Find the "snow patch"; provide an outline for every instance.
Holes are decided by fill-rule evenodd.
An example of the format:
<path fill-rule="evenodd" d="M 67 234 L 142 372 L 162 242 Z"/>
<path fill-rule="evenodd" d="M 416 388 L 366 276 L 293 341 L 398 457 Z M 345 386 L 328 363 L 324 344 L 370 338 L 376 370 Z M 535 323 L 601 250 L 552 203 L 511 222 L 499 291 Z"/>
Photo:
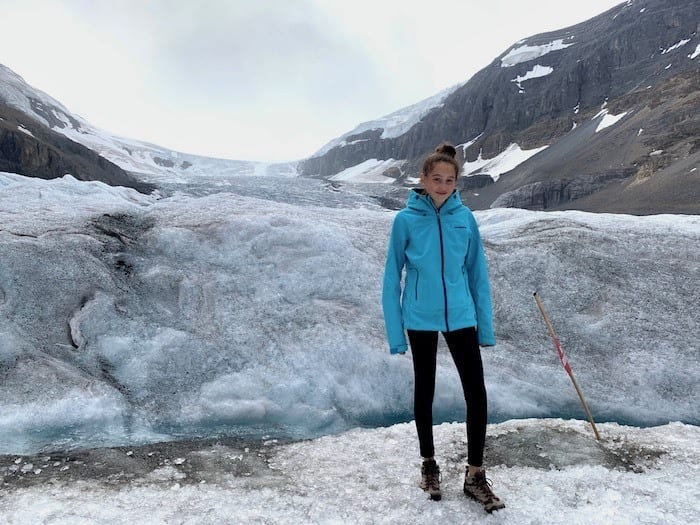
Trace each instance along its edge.
<path fill-rule="evenodd" d="M 689 42 L 690 42 L 690 39 L 684 39 L 665 49 L 661 50 L 661 54 L 666 54 L 683 46 Z"/>
<path fill-rule="evenodd" d="M 550 74 L 555 70 L 549 66 L 544 66 L 537 64 L 532 69 L 525 73 L 525 75 L 516 77 L 516 78 L 511 80 L 511 82 L 515 82 L 521 92 L 523 91 L 521 83 L 528 80 L 535 78 L 543 77 Z"/>
<path fill-rule="evenodd" d="M 456 148 L 462 148 L 463 155 L 464 153 L 465 155 L 467 149 L 477 142 L 477 141 L 483 134 L 483 132 L 482 132 L 474 138 L 462 144 L 457 145 Z"/>
<path fill-rule="evenodd" d="M 616 115 L 612 115 L 607 112 L 607 110 L 603 110 L 594 117 L 594 119 L 602 115 L 603 117 L 596 128 L 595 132 L 597 133 L 602 130 L 615 124 L 625 116 L 629 112 L 624 112 L 620 114 Z"/>
<path fill-rule="evenodd" d="M 496 181 L 503 174 L 513 169 L 531 157 L 549 147 L 545 146 L 528 150 L 522 150 L 518 144 L 512 142 L 505 150 L 495 157 L 490 159 L 483 159 L 480 151 L 478 158 L 474 161 L 464 163 L 463 167 L 465 175 L 488 174 Z"/>
<path fill-rule="evenodd" d="M 533 46 L 525 45 L 511 49 L 505 56 L 501 58 L 501 67 L 511 67 L 517 64 L 533 60 L 543 56 L 551 52 L 564 49 L 576 43 L 564 43 L 564 39 L 558 39 L 546 44 Z"/>
<path fill-rule="evenodd" d="M 700 45 L 699 43 L 696 47 L 695 51 L 689 55 L 687 56 L 692 60 L 696 58 L 696 57 L 700 55 Z"/>
<path fill-rule="evenodd" d="M 18 130 L 23 133 L 28 135 L 34 137 L 33 133 L 22 125 L 18 125 Z"/>
<path fill-rule="evenodd" d="M 373 159 L 369 159 L 357 165 L 347 168 L 339 173 L 329 178 L 328 180 L 350 182 L 381 183 L 393 183 L 396 179 L 382 175 L 387 169 L 400 166 L 401 162 L 394 159 L 383 160 Z"/>

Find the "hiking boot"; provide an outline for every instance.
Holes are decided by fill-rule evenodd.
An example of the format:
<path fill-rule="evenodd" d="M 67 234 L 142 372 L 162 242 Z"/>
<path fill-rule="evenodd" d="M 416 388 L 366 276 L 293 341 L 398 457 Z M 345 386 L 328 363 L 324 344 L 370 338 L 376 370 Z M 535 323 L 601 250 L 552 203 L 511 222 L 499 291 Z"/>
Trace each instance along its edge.
<path fill-rule="evenodd" d="M 482 504 L 487 513 L 504 508 L 505 504 L 495 495 L 491 489 L 491 482 L 487 479 L 483 470 L 477 473 L 473 476 L 469 476 L 467 471 L 464 483 L 464 491 L 465 495 L 477 501 Z"/>
<path fill-rule="evenodd" d="M 440 481 L 440 470 L 434 459 L 423 461 L 421 469 L 421 479 L 420 488 L 425 491 L 428 492 L 431 500 L 437 501 L 441 500 Z"/>

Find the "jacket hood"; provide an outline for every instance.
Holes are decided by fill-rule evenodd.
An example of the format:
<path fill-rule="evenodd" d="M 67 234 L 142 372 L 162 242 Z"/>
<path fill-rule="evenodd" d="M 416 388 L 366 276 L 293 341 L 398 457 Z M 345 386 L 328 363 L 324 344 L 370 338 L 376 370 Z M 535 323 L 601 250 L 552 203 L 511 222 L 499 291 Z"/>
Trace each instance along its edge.
<path fill-rule="evenodd" d="M 423 193 L 423 190 L 414 188 L 409 194 L 407 201 L 406 207 L 410 208 L 421 213 L 434 213 L 439 209 L 435 207 L 431 197 L 427 193 Z M 439 210 L 447 212 L 454 209 L 463 206 L 458 190 L 455 190 L 445 201 Z"/>

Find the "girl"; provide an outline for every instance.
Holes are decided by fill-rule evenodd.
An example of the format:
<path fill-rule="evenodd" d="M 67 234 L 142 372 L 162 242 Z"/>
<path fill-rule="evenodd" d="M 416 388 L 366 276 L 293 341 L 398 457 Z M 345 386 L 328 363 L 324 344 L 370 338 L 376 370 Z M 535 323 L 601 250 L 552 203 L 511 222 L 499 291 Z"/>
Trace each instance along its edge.
<path fill-rule="evenodd" d="M 432 407 L 434 397 L 438 332 L 442 332 L 458 371 L 467 407 L 468 464 L 463 488 L 466 495 L 482 503 L 488 512 L 505 507 L 504 503 L 493 494 L 482 467 L 487 415 L 487 403 L 480 346 L 495 346 L 489 281 L 485 258 L 477 225 L 472 212 L 461 202 L 456 186 L 459 167 L 454 146 L 445 142 L 426 158 L 420 176 L 422 190 L 412 190 L 405 208 L 396 215 L 393 223 L 384 275 L 382 300 L 387 334 L 391 353 L 405 353 L 407 349 L 405 330 L 411 347 L 415 380 L 414 411 L 422 459 L 421 486 L 433 500 L 441 500 L 439 468 L 434 458 Z M 402 292 L 401 280 L 405 268 L 405 284 Z"/>

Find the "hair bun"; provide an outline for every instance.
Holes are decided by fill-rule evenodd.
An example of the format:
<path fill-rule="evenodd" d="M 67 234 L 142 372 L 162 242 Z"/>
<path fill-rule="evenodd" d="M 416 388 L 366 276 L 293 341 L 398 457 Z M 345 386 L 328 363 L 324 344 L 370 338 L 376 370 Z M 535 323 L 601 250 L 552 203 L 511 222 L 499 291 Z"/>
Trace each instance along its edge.
<path fill-rule="evenodd" d="M 456 158 L 456 148 L 452 144 L 447 142 L 442 142 L 435 150 L 435 152 L 441 154 L 446 155 L 452 158 Z"/>

